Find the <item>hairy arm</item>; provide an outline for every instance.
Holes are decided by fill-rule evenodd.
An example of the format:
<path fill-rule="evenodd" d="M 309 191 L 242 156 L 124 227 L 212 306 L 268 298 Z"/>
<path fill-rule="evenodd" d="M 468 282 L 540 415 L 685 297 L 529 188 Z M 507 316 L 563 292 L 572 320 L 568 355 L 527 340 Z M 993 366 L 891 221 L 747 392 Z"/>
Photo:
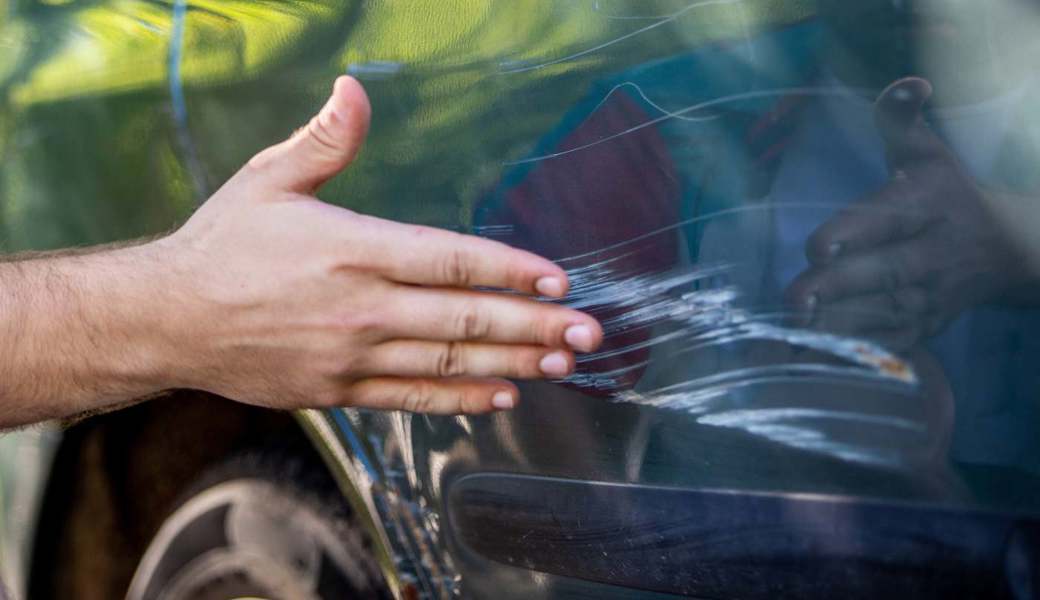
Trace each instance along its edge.
<path fill-rule="evenodd" d="M 601 326 L 589 316 L 531 296 L 562 297 L 568 291 L 567 273 L 550 261 L 496 242 L 431 228 L 397 223 L 360 214 L 318 201 L 313 192 L 353 161 L 365 137 L 369 118 L 368 100 L 357 81 L 342 76 L 323 110 L 292 138 L 258 154 L 201 207 L 184 226 L 166 237 L 133 245 L 19 257 L 0 264 L 0 428 L 109 408 L 174 387 L 200 389 L 243 402 L 277 408 L 356 406 L 433 413 L 477 413 L 513 408 L 519 392 L 507 378 L 563 377 L 574 369 L 574 351 L 592 351 L 602 340 Z M 509 288 L 521 294 L 493 293 L 486 288 Z"/>
<path fill-rule="evenodd" d="M 161 319 L 155 315 L 160 303 L 156 295 L 160 261 L 152 247 L 145 244 L 15 256 L 0 263 L 0 334 L 5 343 L 0 344 L 0 428 L 102 409 L 159 391 L 175 382 L 166 380 L 171 371 L 165 355 L 169 349 L 162 342 Z"/>

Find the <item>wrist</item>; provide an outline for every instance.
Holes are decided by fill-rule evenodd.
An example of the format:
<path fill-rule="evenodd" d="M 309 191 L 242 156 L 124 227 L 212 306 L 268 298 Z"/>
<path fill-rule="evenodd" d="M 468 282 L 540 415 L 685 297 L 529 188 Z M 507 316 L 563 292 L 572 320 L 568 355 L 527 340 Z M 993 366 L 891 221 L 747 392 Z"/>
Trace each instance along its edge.
<path fill-rule="evenodd" d="M 0 415 L 0 426 L 9 426 L 103 409 L 167 389 L 171 352 L 161 327 L 158 298 L 162 263 L 153 250 L 143 246 L 100 250 L 69 251 L 20 257 L 0 264 L 0 330 L 6 342 L 0 349 L 0 395 L 5 403 Z"/>
<path fill-rule="evenodd" d="M 186 386 L 183 359 L 187 348 L 183 347 L 187 331 L 182 306 L 191 288 L 176 283 L 179 277 L 176 265 L 176 253 L 161 239 L 136 246 L 120 249 L 110 257 L 116 264 L 111 281 L 112 289 L 99 290 L 103 298 L 111 298 L 116 304 L 117 311 L 107 315 L 107 319 L 119 319 L 112 326 L 114 330 L 119 331 L 125 343 L 112 351 L 124 367 L 120 375 L 137 390 L 145 394 Z"/>
<path fill-rule="evenodd" d="M 164 313 L 164 281 L 162 256 L 151 243 L 59 259 L 53 268 L 66 283 L 71 301 L 65 310 L 75 312 L 65 318 L 71 321 L 72 339 L 81 345 L 76 354 L 88 357 L 81 366 L 83 381 L 93 381 L 100 400 L 121 402 L 174 387 L 172 378 L 174 349 Z"/>

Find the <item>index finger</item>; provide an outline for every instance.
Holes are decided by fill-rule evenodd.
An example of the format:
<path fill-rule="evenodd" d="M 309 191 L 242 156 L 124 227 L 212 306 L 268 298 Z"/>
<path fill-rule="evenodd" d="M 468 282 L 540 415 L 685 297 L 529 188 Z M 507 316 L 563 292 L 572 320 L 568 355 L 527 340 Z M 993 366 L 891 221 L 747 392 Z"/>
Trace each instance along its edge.
<path fill-rule="evenodd" d="M 568 290 L 568 279 L 564 270 L 549 260 L 499 242 L 431 227 L 401 224 L 372 217 L 364 217 L 370 220 L 369 237 L 361 250 L 365 253 L 367 263 L 389 279 L 400 283 L 465 288 L 478 286 L 508 289 L 557 298 L 565 296 Z"/>

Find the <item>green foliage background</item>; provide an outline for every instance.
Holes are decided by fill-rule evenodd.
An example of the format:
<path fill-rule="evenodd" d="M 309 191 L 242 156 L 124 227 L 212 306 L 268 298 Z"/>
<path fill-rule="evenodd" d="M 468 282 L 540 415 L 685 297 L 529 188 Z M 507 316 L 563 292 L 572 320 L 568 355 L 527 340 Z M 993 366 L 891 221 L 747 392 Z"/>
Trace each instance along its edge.
<path fill-rule="evenodd" d="M 325 200 L 382 216 L 455 228 L 466 228 L 473 201 L 500 177 L 503 162 L 523 155 L 585 92 L 593 80 L 634 65 L 688 50 L 709 41 L 751 35 L 758 29 L 804 18 L 811 12 L 810 0 L 755 0 L 693 4 L 688 0 L 332 0 L 328 1 L 192 0 L 186 4 L 182 38 L 177 38 L 172 0 L 0 0 L 0 251 L 91 244 L 159 232 L 174 226 L 256 151 L 287 136 L 321 104 L 336 74 L 355 72 L 367 87 L 375 109 L 371 139 L 358 164 L 322 191 Z M 184 91 L 186 122 L 176 121 L 172 82 Z M 179 81 L 171 82 L 171 54 L 179 47 Z"/>

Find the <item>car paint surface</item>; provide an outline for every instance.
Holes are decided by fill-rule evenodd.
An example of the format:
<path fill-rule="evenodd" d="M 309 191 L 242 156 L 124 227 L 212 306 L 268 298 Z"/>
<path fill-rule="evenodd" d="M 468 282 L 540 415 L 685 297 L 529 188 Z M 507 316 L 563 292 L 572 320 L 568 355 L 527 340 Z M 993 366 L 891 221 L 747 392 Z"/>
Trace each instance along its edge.
<path fill-rule="evenodd" d="M 816 53 L 815 3 L 801 0 L 574 0 L 256 1 L 0 0 L 0 230 L 4 252 L 94 244 L 160 233 L 175 226 L 255 152 L 291 134 L 319 105 L 336 75 L 350 73 L 363 82 L 375 108 L 371 137 L 357 164 L 321 191 L 324 200 L 374 215 L 483 235 L 543 252 L 569 269 L 575 287 L 570 304 L 597 312 L 608 326 L 608 345 L 566 382 L 521 383 L 522 403 L 513 413 L 475 417 L 435 417 L 346 409 L 298 414 L 369 526 L 388 580 L 399 596 L 503 598 L 759 597 L 903 594 L 939 598 L 958 582 L 968 596 L 1038 597 L 1040 499 L 1039 440 L 1040 382 L 1017 378 L 983 407 L 960 398 L 973 381 L 946 377 L 953 368 L 932 356 L 903 354 L 861 337 L 815 331 L 776 317 L 777 295 L 755 289 L 764 269 L 753 249 L 779 215 L 820 222 L 833 208 L 814 204 L 764 211 L 726 185 L 749 161 L 730 124 L 773 108 L 764 97 L 792 88 Z M 3 472 L 4 488 L 34 489 L 53 440 L 43 435 L 38 468 Z M 1029 360 L 1038 343 L 1035 314 L 1018 318 L 1020 360 Z M 968 365 L 987 361 L 989 328 L 972 334 Z M 678 197 L 710 175 L 714 184 L 693 212 Z M 32 526 L 7 509 L 6 539 L 28 540 Z M 8 581 L 16 583 L 19 562 L 5 559 Z M 791 249 L 777 242 L 763 246 L 769 257 Z M 734 524 L 716 532 L 698 518 Z M 926 578 L 928 570 L 949 575 L 943 583 Z M 883 535 L 871 537 L 878 522 L 889 523 Z M 724 112 L 735 97 L 742 111 Z"/>

